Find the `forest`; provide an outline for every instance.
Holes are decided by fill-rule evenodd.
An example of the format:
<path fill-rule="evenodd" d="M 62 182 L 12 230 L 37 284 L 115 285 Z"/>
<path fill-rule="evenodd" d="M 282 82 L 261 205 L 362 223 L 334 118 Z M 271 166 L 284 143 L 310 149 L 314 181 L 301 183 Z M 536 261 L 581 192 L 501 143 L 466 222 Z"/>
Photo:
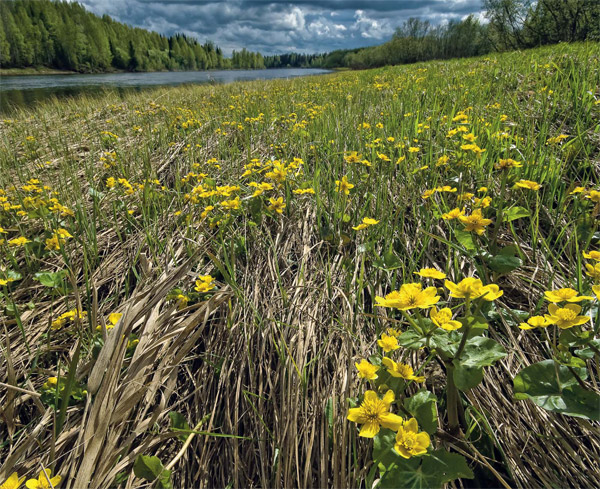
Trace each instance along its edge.
<path fill-rule="evenodd" d="M 344 67 L 355 69 L 361 69 L 439 59 L 448 59 L 484 55 L 490 52 L 532 48 L 564 42 L 590 41 L 600 40 L 600 0 L 484 0 L 485 22 L 481 22 L 473 16 L 436 25 L 417 18 L 410 18 L 397 28 L 392 40 L 380 45 L 366 48 L 334 51 L 330 53 L 313 55 L 289 54 L 265 57 L 265 64 L 268 68 L 281 66 L 335 68 Z"/>
<path fill-rule="evenodd" d="M 194 38 L 180 34 L 167 37 L 157 33 L 119 23 L 107 15 L 100 17 L 88 12 L 79 3 L 57 2 L 46 0 L 16 0 L 0 2 L 0 68 L 44 67 L 86 73 L 116 71 L 148 71 L 226 69 L 233 68 L 264 68 L 263 55 L 245 50 L 234 52 L 232 58 L 225 58 L 220 48 L 210 41 L 201 44 Z"/>
<path fill-rule="evenodd" d="M 289 53 L 266 56 L 245 49 L 234 51 L 228 59 L 219 47 L 209 40 L 201 44 L 194 38 L 181 34 L 166 36 L 117 22 L 106 15 L 99 17 L 87 11 L 80 4 L 47 0 L 8 0 L 0 3 L 0 68 L 44 67 L 82 72 L 235 69 L 252 69 L 294 67 L 361 69 L 439 59 L 447 59 L 483 55 L 490 52 L 523 49 L 564 42 L 600 40 L 600 2 L 596 0 L 484 0 L 485 22 L 473 16 L 436 25 L 426 20 L 411 17 L 398 27 L 391 40 L 377 46 L 313 54 Z"/>

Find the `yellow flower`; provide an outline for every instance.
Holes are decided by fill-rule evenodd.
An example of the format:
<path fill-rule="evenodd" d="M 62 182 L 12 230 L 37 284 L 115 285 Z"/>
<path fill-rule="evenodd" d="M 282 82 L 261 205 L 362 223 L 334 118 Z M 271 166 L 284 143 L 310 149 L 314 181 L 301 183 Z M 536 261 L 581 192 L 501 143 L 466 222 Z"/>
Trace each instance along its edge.
<path fill-rule="evenodd" d="M 449 212 L 442 215 L 442 219 L 447 220 L 459 219 L 464 216 L 464 210 L 458 209 L 460 208 L 455 208 Z"/>
<path fill-rule="evenodd" d="M 544 328 L 548 326 L 553 323 L 548 321 L 545 317 L 541 316 L 533 316 L 527 320 L 527 323 L 520 323 L 519 328 L 525 330 L 529 330 L 537 328 Z"/>
<path fill-rule="evenodd" d="M 371 218 L 365 217 L 362 222 L 362 223 L 358 225 L 353 227 L 354 230 L 361 230 L 366 228 L 369 226 L 375 225 L 379 223 L 380 221 Z"/>
<path fill-rule="evenodd" d="M 442 279 L 446 279 L 446 274 L 437 270 L 433 268 L 423 268 L 418 272 L 413 272 L 416 274 L 424 278 Z"/>
<path fill-rule="evenodd" d="M 365 392 L 364 399 L 360 407 L 349 409 L 347 419 L 353 422 L 363 425 L 358 436 L 373 438 L 380 430 L 380 426 L 396 431 L 403 425 L 403 419 L 399 416 L 389 412 L 390 406 L 394 400 L 394 393 L 389 389 L 382 399 L 379 399 L 377 395 L 374 391 L 369 390 Z"/>
<path fill-rule="evenodd" d="M 344 156 L 344 160 L 348 163 L 359 163 L 362 158 L 363 158 L 362 154 L 358 154 L 356 151 L 352 151 Z"/>
<path fill-rule="evenodd" d="M 342 192 L 346 195 L 349 195 L 351 189 L 355 186 L 349 182 L 346 176 L 343 176 L 341 182 L 340 180 L 336 180 L 336 188 L 337 192 Z"/>
<path fill-rule="evenodd" d="M 193 289 L 200 293 L 205 293 L 215 288 L 214 280 L 215 280 L 212 276 L 208 275 L 203 276 L 201 274 L 195 282 L 196 286 Z"/>
<path fill-rule="evenodd" d="M 462 324 L 458 321 L 452 319 L 452 312 L 450 308 L 442 308 L 439 312 L 435 306 L 430 310 L 430 317 L 433 323 L 437 326 L 445 330 L 450 331 L 456 330 L 462 327 Z"/>
<path fill-rule="evenodd" d="M 26 481 L 26 487 L 29 489 L 48 489 L 52 487 L 56 487 L 61 481 L 61 476 L 58 475 L 54 477 L 51 477 L 52 473 L 51 469 L 45 469 L 39 473 L 38 480 L 34 479 L 30 479 Z"/>
<path fill-rule="evenodd" d="M 313 188 L 307 188 L 305 189 L 297 189 L 293 191 L 293 193 L 298 195 L 309 194 L 315 194 L 315 192 Z"/>
<path fill-rule="evenodd" d="M 586 274 L 590 277 L 595 280 L 600 280 L 600 263 L 597 263 L 597 264 L 593 266 L 589 264 L 585 264 L 586 270 Z"/>
<path fill-rule="evenodd" d="M 581 312 L 581 306 L 574 304 L 568 304 L 563 308 L 558 307 L 556 304 L 550 304 L 548 307 L 549 314 L 545 315 L 546 320 L 551 324 L 555 324 L 561 329 L 566 329 L 586 323 L 591 319 L 587 316 L 581 316 L 577 315 Z"/>
<path fill-rule="evenodd" d="M 557 290 L 551 291 L 545 291 L 545 298 L 549 301 L 553 303 L 558 303 L 566 301 L 572 303 L 576 303 L 580 302 L 584 300 L 592 300 L 594 297 L 586 296 L 578 296 L 578 292 L 571 288 L 562 288 Z"/>
<path fill-rule="evenodd" d="M 376 373 L 380 367 L 372 364 L 363 358 L 360 363 L 354 363 L 358 371 L 358 377 L 363 378 L 370 380 L 374 380 L 378 378 L 378 376 Z"/>
<path fill-rule="evenodd" d="M 387 330 L 387 334 L 391 336 L 397 337 L 401 335 L 401 331 L 397 330 L 393 328 L 388 328 Z"/>
<path fill-rule="evenodd" d="M 591 190 L 586 197 L 588 199 L 595 203 L 600 203 L 600 192 L 595 190 Z"/>
<path fill-rule="evenodd" d="M 583 257 L 586 259 L 591 259 L 596 261 L 600 261 L 600 252 L 598 251 L 591 251 L 589 252 L 583 252 Z"/>
<path fill-rule="evenodd" d="M 16 247 L 23 246 L 31 241 L 26 238 L 22 236 L 21 237 L 15 238 L 8 241 L 8 245 L 11 247 Z"/>
<path fill-rule="evenodd" d="M 521 163 L 509 158 L 510 159 L 500 159 L 498 163 L 494 164 L 496 169 L 507 170 L 511 168 L 518 168 L 522 167 L 522 163 Z"/>
<path fill-rule="evenodd" d="M 106 329 L 109 330 L 114 328 L 123 315 L 122 313 L 111 313 L 108 317 L 108 322 L 106 325 Z M 103 330 L 99 324 L 96 328 L 97 332 Z"/>
<path fill-rule="evenodd" d="M 406 380 L 412 380 L 419 383 L 424 382 L 425 378 L 424 376 L 415 376 L 413 368 L 410 365 L 399 362 L 397 363 L 385 356 L 382 360 L 382 364 L 386 367 L 389 374 L 396 378 L 402 378 Z"/>
<path fill-rule="evenodd" d="M 579 187 L 576 187 L 571 191 L 569 195 L 574 195 L 580 193 L 582 193 L 586 191 L 585 187 L 577 186 Z"/>
<path fill-rule="evenodd" d="M 284 209 L 286 205 L 283 200 L 283 197 L 280 197 L 276 199 L 270 197 L 269 201 L 271 205 L 268 208 L 268 210 L 274 211 L 279 214 L 282 214 Z"/>
<path fill-rule="evenodd" d="M 423 290 L 421 283 L 408 283 L 401 286 L 400 291 L 393 291 L 384 298 L 376 296 L 377 306 L 394 308 L 402 310 L 408 310 L 416 307 L 426 309 L 432 306 L 438 302 L 440 297 L 436 295 L 437 291 L 436 287 L 428 287 Z"/>
<path fill-rule="evenodd" d="M 475 299 L 481 297 L 488 301 L 492 301 L 503 295 L 503 291 L 501 291 L 497 285 L 491 284 L 483 286 L 482 281 L 473 277 L 468 277 L 456 284 L 448 280 L 445 281 L 444 285 L 450 292 L 450 296 L 456 298 Z"/>
<path fill-rule="evenodd" d="M 406 459 L 426 453 L 427 449 L 431 443 L 429 435 L 425 432 L 418 433 L 418 424 L 416 418 L 411 418 L 398 428 L 394 448 L 402 457 Z"/>
<path fill-rule="evenodd" d="M 485 231 L 485 227 L 492 223 L 492 220 L 490 219 L 483 218 L 481 209 L 475 209 L 470 216 L 459 216 L 459 220 L 462 222 L 465 227 L 465 231 L 475 231 L 478 235 L 482 235 Z"/>
<path fill-rule="evenodd" d="M 540 189 L 541 185 L 538 183 L 534 181 L 526 180 L 521 179 L 520 181 L 516 182 L 515 186 L 521 188 L 528 189 L 536 191 Z"/>
<path fill-rule="evenodd" d="M 238 210 L 241 204 L 239 196 L 232 200 L 224 201 L 220 202 L 220 205 L 227 209 L 232 210 Z"/>
<path fill-rule="evenodd" d="M 9 477 L 4 483 L 0 485 L 0 489 L 18 489 L 22 483 L 25 478 L 25 476 L 19 478 L 17 472 L 13 472 Z"/>
<path fill-rule="evenodd" d="M 379 347 L 383 349 L 385 353 L 388 353 L 399 348 L 398 342 L 396 337 L 382 333 L 381 338 L 377 342 Z"/>

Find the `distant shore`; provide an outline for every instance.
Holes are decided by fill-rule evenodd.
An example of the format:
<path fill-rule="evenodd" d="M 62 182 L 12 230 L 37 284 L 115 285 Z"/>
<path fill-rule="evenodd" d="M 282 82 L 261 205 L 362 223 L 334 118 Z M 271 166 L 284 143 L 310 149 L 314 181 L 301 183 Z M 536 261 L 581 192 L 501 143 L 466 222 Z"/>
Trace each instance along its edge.
<path fill-rule="evenodd" d="M 26 68 L 0 68 L 0 76 L 13 76 L 36 75 L 56 75 L 77 74 L 77 72 L 68 70 L 60 70 L 51 68 L 43 67 L 38 68 L 32 67 Z"/>

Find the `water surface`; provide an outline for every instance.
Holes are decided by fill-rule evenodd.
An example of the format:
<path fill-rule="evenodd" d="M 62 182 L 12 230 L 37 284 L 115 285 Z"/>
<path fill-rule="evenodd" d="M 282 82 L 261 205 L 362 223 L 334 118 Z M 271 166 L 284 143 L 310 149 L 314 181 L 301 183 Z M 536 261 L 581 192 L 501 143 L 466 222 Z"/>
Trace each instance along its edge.
<path fill-rule="evenodd" d="M 60 97 L 72 96 L 84 93 L 93 94 L 107 90 L 115 90 L 121 94 L 130 91 L 139 91 L 149 87 L 170 86 L 185 84 L 227 83 L 238 81 L 264 79 L 287 78 L 328 73 L 328 70 L 318 69 L 282 68 L 280 69 L 256 70 L 189 71 L 182 72 L 121 73 L 99 74 L 37 75 L 15 76 L 1 76 L 0 81 L 0 112 L 7 113 L 17 107 L 23 107 L 32 106 L 51 97 Z"/>

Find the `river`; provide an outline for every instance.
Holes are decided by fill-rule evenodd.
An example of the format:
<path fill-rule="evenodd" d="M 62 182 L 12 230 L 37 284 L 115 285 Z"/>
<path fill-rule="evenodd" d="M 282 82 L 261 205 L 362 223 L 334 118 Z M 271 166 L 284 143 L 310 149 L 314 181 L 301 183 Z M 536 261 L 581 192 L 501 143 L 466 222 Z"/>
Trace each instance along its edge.
<path fill-rule="evenodd" d="M 318 69 L 288 68 L 279 69 L 249 70 L 195 71 L 175 72 L 120 73 L 100 74 L 35 75 L 17 76 L 0 76 L 0 113 L 7 114 L 16 108 L 29 107 L 52 97 L 63 97 L 72 96 L 84 93 L 89 94 L 112 90 L 122 93 L 133 90 L 138 91 L 148 87 L 171 86 L 186 84 L 226 83 L 248 80 L 287 78 L 328 73 L 330 70 Z"/>

